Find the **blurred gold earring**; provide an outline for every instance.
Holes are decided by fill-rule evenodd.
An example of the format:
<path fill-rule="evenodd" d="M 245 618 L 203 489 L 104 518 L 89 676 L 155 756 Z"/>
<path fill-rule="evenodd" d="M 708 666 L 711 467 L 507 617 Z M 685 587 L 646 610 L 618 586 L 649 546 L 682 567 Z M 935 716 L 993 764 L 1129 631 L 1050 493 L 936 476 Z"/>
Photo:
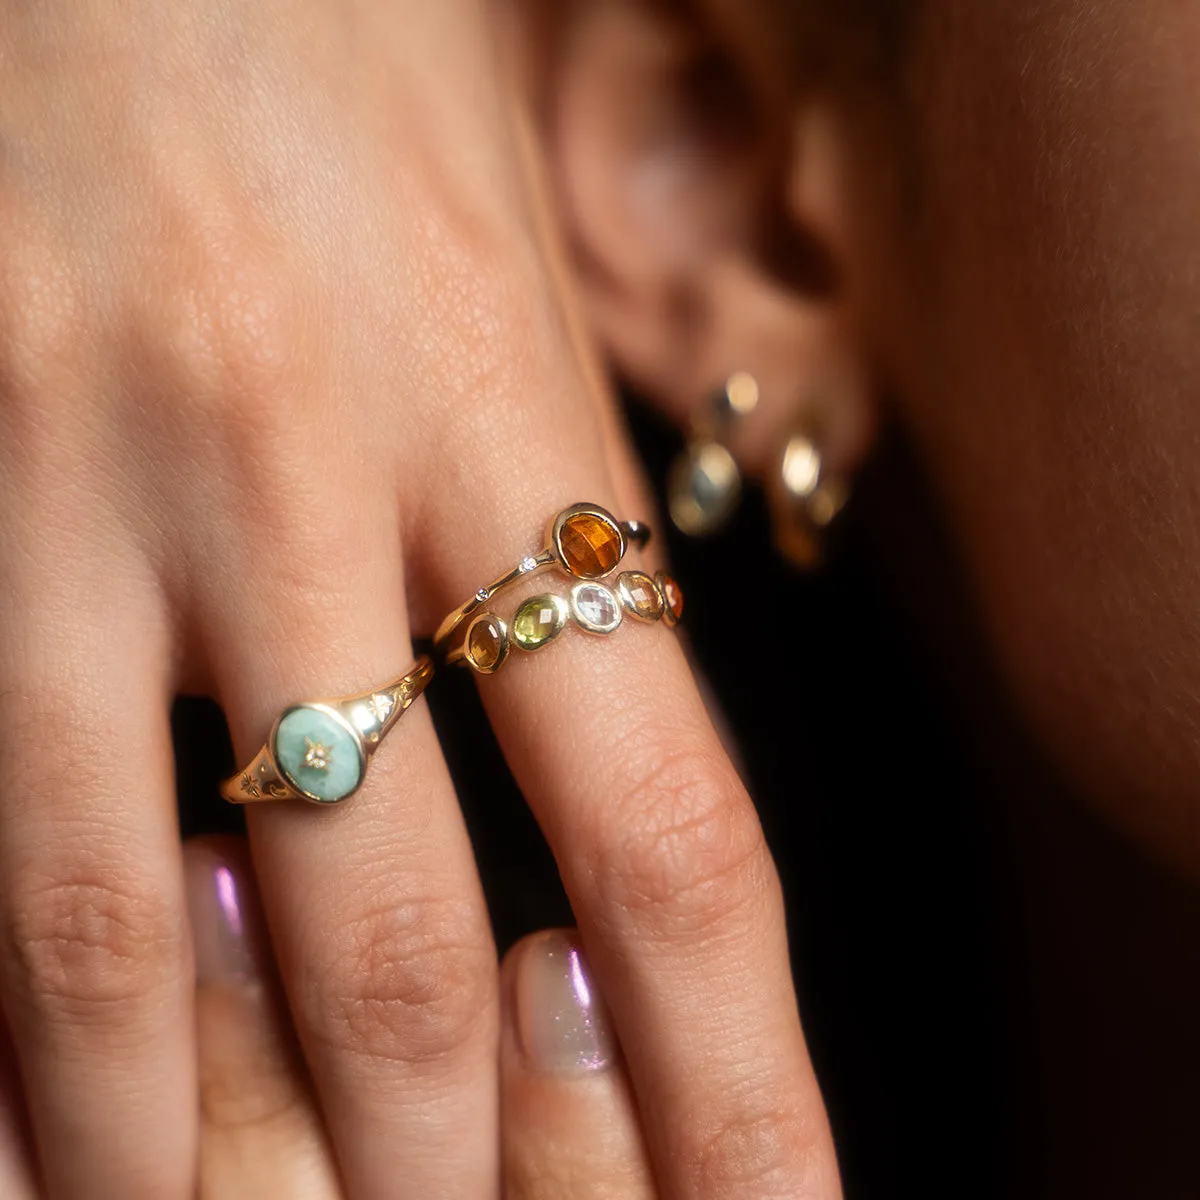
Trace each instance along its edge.
<path fill-rule="evenodd" d="M 820 565 L 824 555 L 825 534 L 850 497 L 850 480 L 845 474 L 827 471 L 816 434 L 809 428 L 800 428 L 787 439 L 767 489 L 776 544 L 782 554 L 801 569 L 814 569 Z"/>
<path fill-rule="evenodd" d="M 668 504 L 672 521 L 681 532 L 695 537 L 710 534 L 721 528 L 737 508 L 742 490 L 741 472 L 726 443 L 729 428 L 734 421 L 751 414 L 758 405 L 759 389 L 756 379 L 745 371 L 731 376 L 712 396 L 702 415 L 695 421 L 687 444 L 672 465 L 668 477 Z"/>

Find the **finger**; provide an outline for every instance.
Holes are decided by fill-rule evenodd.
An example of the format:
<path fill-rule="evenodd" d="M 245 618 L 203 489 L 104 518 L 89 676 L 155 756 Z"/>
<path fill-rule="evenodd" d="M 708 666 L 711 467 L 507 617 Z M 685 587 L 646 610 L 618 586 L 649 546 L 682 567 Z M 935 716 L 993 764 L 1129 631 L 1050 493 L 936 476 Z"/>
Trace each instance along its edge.
<path fill-rule="evenodd" d="M 675 642 L 659 627 L 607 642 L 562 644 L 558 663 L 546 654 L 492 702 L 492 715 L 515 770 L 546 831 L 629 1060 L 655 1161 L 668 1194 L 754 1198 L 838 1196 L 836 1168 L 820 1096 L 802 1037 L 790 971 L 780 888 L 753 806 L 717 737 Z"/>
<path fill-rule="evenodd" d="M 31 1136 L 21 1087 L 10 1037 L 7 1031 L 0 1022 L 0 1195 L 7 1200 L 37 1200 L 36 1176 Z"/>
<path fill-rule="evenodd" d="M 498 980 L 495 948 L 469 842 L 424 701 L 418 701 L 398 722 L 374 755 L 362 789 L 343 806 L 323 809 L 297 802 L 253 805 L 249 812 L 251 842 L 260 888 L 284 987 L 348 1194 L 357 1198 L 493 1196 L 498 1176 L 497 1083 Z M 376 493 L 347 483 L 325 494 L 316 468 L 297 510 L 273 514 L 272 527 L 295 531 L 269 547 L 258 546 L 244 570 L 296 583 L 239 595 L 213 594 L 206 612 L 220 688 L 241 761 L 250 760 L 283 707 L 300 700 L 364 692 L 399 674 L 413 662 L 405 615 L 398 529 L 379 515 Z"/>
<path fill-rule="evenodd" d="M 555 853 L 582 934 L 626 1050 L 660 1184 L 668 1194 L 829 1198 L 840 1194 L 829 1130 L 801 1031 L 789 966 L 780 887 L 755 811 L 711 724 L 676 638 L 665 627 L 628 621 L 608 637 L 590 637 L 576 629 L 534 655 L 512 655 L 499 675 L 481 680 L 481 693 L 508 760 Z M 477 480 L 481 493 L 503 498 L 435 528 L 427 548 L 431 579 L 446 580 L 460 600 L 533 548 L 531 534 L 571 500 L 595 500 L 621 512 L 608 466 L 598 458 L 595 422 L 582 404 L 556 417 L 549 440 L 532 417 L 509 453 L 524 466 L 519 480 L 506 474 L 504 449 L 488 448 L 493 475 Z M 524 593 L 567 589 L 549 573 L 528 582 Z"/>
<path fill-rule="evenodd" d="M 502 1039 L 501 1098 L 505 1200 L 653 1200 L 656 1193 L 630 1084 L 605 1007 L 573 931 L 549 931 L 529 937 L 508 953 L 501 982 L 506 1003 Z"/>
<path fill-rule="evenodd" d="M 170 691 L 168 639 L 157 603 L 144 601 L 143 583 L 110 564 L 104 578 L 20 596 L 14 611 L 33 614 L 28 625 L 10 624 L 0 654 L 0 720 L 8 731 L 3 803 L 0 807 L 0 987 L 18 1054 L 49 1198 L 112 1196 L 166 1200 L 190 1196 L 195 1144 L 191 994 L 168 716 Z"/>
<path fill-rule="evenodd" d="M 265 1195 L 284 1200 L 338 1200 L 341 1194 L 332 1154 L 273 973 L 245 848 L 233 839 L 203 839 L 185 845 L 185 869 L 196 966 L 196 1004 L 200 1110 L 199 1200 L 258 1200 Z"/>

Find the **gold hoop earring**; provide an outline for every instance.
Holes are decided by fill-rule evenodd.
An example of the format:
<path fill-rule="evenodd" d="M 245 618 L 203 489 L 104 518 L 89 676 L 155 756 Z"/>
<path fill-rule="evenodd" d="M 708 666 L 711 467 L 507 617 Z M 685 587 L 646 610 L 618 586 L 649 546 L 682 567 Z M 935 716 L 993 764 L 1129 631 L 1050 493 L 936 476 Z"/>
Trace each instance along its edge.
<path fill-rule="evenodd" d="M 694 422 L 688 443 L 672 464 L 668 476 L 668 506 L 672 521 L 681 532 L 691 536 L 705 536 L 715 532 L 725 525 L 738 506 L 742 490 L 741 471 L 726 443 L 729 429 L 734 422 L 752 413 L 758 405 L 759 389 L 756 379 L 747 372 L 737 372 L 713 393 L 701 416 Z"/>

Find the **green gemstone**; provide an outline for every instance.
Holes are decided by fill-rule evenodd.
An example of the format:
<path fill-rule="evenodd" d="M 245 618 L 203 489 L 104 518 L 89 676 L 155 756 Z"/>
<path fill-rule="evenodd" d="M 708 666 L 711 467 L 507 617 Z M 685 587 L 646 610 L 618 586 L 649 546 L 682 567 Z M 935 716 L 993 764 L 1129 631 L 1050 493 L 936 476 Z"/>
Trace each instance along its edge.
<path fill-rule="evenodd" d="M 527 651 L 537 650 L 555 638 L 563 628 L 569 611 L 567 603 L 560 597 L 548 594 L 533 597 L 522 604 L 514 616 L 510 631 L 512 639 L 519 647 Z"/>
<path fill-rule="evenodd" d="M 361 783 L 365 769 L 365 759 L 359 742 L 348 724 L 328 710 L 313 706 L 298 706 L 285 713 L 276 730 L 273 749 L 276 763 L 287 781 L 304 794 L 322 803 L 336 803 L 353 793 Z"/>

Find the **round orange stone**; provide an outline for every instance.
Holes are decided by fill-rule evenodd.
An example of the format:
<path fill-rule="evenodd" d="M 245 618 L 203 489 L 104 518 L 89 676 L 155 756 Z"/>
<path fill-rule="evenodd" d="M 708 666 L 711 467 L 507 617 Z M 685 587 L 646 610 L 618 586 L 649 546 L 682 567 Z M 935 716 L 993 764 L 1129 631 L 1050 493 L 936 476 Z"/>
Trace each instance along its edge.
<path fill-rule="evenodd" d="M 584 512 L 567 517 L 560 528 L 558 540 L 564 564 L 573 575 L 586 579 L 600 578 L 612 571 L 620 562 L 622 551 L 622 537 L 620 531 L 612 521 L 597 514 Z"/>
<path fill-rule="evenodd" d="M 664 614 L 664 599 L 655 582 L 649 575 L 640 571 L 626 571 L 619 578 L 619 589 L 622 600 L 627 610 L 638 619 L 649 622 L 659 620 Z"/>
<path fill-rule="evenodd" d="M 472 625 L 467 636 L 467 655 L 472 665 L 481 672 L 488 673 L 495 671 L 503 658 L 506 647 L 505 633 L 499 620 L 491 614 L 486 614 Z"/>
<path fill-rule="evenodd" d="M 661 571 L 655 578 L 665 603 L 664 619 L 671 625 L 677 624 L 682 619 L 684 604 L 683 593 L 677 582 L 669 575 Z"/>

